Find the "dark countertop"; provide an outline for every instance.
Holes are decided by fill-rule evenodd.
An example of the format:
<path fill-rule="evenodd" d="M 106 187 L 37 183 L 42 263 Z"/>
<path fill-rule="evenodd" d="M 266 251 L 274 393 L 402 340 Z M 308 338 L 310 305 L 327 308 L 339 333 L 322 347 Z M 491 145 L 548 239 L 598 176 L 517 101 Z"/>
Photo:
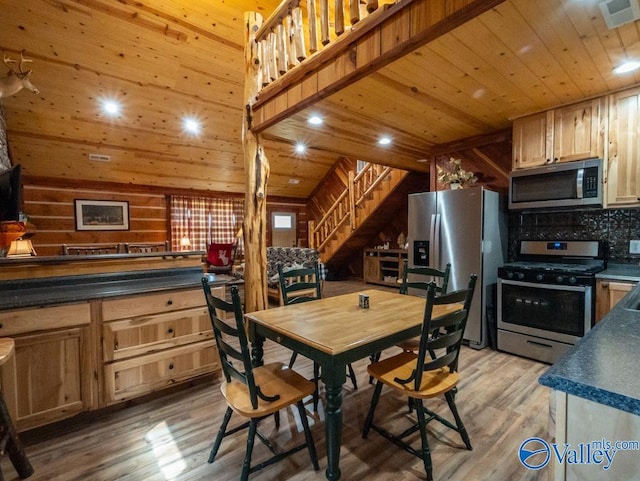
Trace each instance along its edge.
<path fill-rule="evenodd" d="M 95 299 L 176 289 L 200 287 L 203 273 L 201 268 L 181 268 L 150 271 L 139 271 L 123 273 L 70 276 L 24 280 L 6 281 L 0 282 L 0 310 L 4 310 L 76 302 L 81 302 Z M 209 282 L 213 285 L 224 285 L 238 281 L 234 277 L 223 275 L 215 275 L 215 280 Z"/>
<path fill-rule="evenodd" d="M 609 264 L 606 269 L 596 274 L 596 279 L 603 279 L 636 282 L 640 282 L 640 266 L 636 264 Z"/>
<path fill-rule="evenodd" d="M 539 378 L 539 384 L 640 416 L 640 359 L 638 355 L 640 351 L 640 311 L 629 309 L 640 304 L 640 284 L 626 295 L 610 312 L 605 318 L 592 329 L 574 346 Z"/>

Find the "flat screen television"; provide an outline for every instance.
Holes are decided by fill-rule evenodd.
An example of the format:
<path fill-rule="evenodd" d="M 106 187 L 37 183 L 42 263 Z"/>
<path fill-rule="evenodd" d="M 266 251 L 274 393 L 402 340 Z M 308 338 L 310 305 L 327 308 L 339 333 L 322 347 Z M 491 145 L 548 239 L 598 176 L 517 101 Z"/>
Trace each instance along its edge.
<path fill-rule="evenodd" d="M 18 164 L 9 169 L 0 172 L 0 221 L 21 221 L 22 197 L 21 165 Z"/>

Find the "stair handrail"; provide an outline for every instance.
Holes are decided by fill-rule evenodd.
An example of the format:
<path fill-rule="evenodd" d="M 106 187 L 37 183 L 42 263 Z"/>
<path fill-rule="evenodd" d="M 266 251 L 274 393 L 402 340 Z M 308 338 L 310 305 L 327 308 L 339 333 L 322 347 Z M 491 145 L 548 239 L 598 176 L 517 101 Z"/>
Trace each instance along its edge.
<path fill-rule="evenodd" d="M 360 20 L 379 9 L 379 0 L 367 0 L 366 4 L 358 0 L 335 0 L 335 8 L 330 8 L 328 0 L 306 0 L 307 24 L 303 20 L 302 0 L 283 0 L 276 9 L 263 23 L 256 33 L 255 38 L 258 45 L 258 60 L 260 64 L 261 83 L 263 87 L 276 80 L 311 55 L 323 49 L 346 31 L 352 29 Z M 344 19 L 345 6 L 348 10 L 348 19 Z M 334 31 L 329 31 L 332 24 Z M 317 40 L 320 35 L 320 44 Z"/>
<path fill-rule="evenodd" d="M 321 219 L 316 224 L 313 220 L 309 222 L 309 246 L 321 250 L 344 224 L 349 219 L 352 231 L 357 229 L 359 220 L 356 211 L 356 207 L 362 204 L 367 196 L 394 170 L 390 167 L 382 166 L 377 164 L 367 163 L 363 169 L 356 175 L 354 171 L 349 171 L 349 178 L 347 185 Z"/>

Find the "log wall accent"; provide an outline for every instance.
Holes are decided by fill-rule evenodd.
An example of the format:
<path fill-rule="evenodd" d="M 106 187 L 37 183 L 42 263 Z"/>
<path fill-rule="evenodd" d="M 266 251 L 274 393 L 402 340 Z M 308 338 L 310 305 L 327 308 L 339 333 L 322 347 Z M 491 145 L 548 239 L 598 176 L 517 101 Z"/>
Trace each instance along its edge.
<path fill-rule="evenodd" d="M 163 242 L 168 239 L 169 225 L 168 220 L 167 194 L 141 190 L 134 191 L 107 185 L 91 188 L 87 187 L 33 184 L 24 184 L 24 211 L 35 228 L 35 234 L 32 238 L 32 242 L 38 255 L 62 255 L 61 244 L 110 245 L 121 243 Z M 129 221 L 130 229 L 126 231 L 77 231 L 75 217 L 75 199 L 119 201 L 129 202 Z"/>

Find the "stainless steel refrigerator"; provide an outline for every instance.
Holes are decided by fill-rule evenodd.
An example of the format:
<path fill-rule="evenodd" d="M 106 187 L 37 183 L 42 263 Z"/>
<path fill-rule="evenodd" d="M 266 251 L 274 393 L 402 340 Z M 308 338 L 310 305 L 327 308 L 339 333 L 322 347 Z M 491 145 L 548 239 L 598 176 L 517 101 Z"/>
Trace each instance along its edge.
<path fill-rule="evenodd" d="M 409 265 L 423 265 L 444 269 L 447 263 L 452 263 L 448 292 L 466 287 L 471 273 L 477 274 L 478 278 L 464 338 L 470 346 L 479 349 L 489 345 L 488 317 L 492 316 L 497 278 L 497 270 L 504 262 L 506 255 L 507 227 L 502 198 L 499 194 L 481 187 L 410 194 L 408 205 L 408 251 Z"/>

